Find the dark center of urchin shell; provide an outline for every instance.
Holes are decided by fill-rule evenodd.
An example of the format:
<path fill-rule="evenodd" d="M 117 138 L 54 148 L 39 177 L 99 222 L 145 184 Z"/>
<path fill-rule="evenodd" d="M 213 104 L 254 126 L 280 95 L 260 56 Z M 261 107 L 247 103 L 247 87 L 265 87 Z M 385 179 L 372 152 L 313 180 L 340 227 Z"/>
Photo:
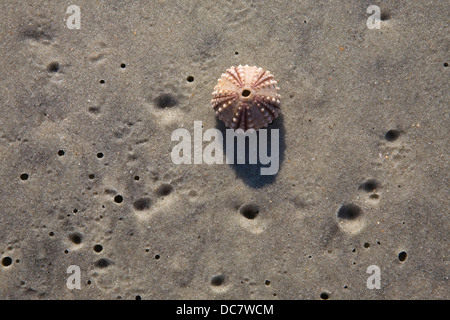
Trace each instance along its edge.
<path fill-rule="evenodd" d="M 241 94 L 243 97 L 247 97 L 251 95 L 251 91 L 247 89 L 244 89 Z"/>

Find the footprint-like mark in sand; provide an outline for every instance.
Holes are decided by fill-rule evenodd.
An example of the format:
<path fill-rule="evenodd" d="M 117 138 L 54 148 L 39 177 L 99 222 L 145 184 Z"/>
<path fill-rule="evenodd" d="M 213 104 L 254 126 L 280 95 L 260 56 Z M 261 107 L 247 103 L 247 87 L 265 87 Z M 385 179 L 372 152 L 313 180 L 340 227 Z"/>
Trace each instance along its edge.
<path fill-rule="evenodd" d="M 391 129 L 386 131 L 381 139 L 380 143 L 378 145 L 378 157 L 373 164 L 384 169 L 389 170 L 395 169 L 400 171 L 413 170 L 412 163 L 411 161 L 408 161 L 408 156 L 410 152 L 410 148 L 406 144 L 404 140 L 405 131 L 398 129 Z"/>
<path fill-rule="evenodd" d="M 165 183 L 161 183 L 154 191 L 154 195 L 151 197 L 145 195 L 137 199 L 133 203 L 133 207 L 137 216 L 141 219 L 145 219 L 159 212 L 165 212 L 169 210 L 167 210 L 172 204 L 173 199 L 169 197 L 173 193 L 174 189 L 173 184 Z"/>
<path fill-rule="evenodd" d="M 372 178 L 368 178 L 359 185 L 357 189 L 359 193 L 354 195 L 354 199 L 362 199 L 365 203 L 361 203 L 363 207 L 353 202 L 347 202 L 342 204 L 338 210 L 336 215 L 341 229 L 345 232 L 352 234 L 359 233 L 364 227 L 365 223 L 364 212 L 362 208 L 366 206 L 369 207 L 377 205 L 381 196 L 381 191 L 382 185 L 379 180 Z"/>
<path fill-rule="evenodd" d="M 140 198 L 135 201 L 134 201 L 133 205 L 134 209 L 138 211 L 142 211 L 149 210 L 151 206 L 152 202 L 152 200 L 151 199 L 147 197 L 142 197 L 144 198 Z"/>
<path fill-rule="evenodd" d="M 381 196 L 381 184 L 377 179 L 371 178 L 370 178 L 361 183 L 359 187 L 358 188 L 359 191 L 364 192 L 363 198 L 370 204 L 377 204 Z"/>
<path fill-rule="evenodd" d="M 94 65 L 100 65 L 106 62 L 107 58 L 107 56 L 111 53 L 111 49 L 109 49 L 107 44 L 105 42 L 101 41 L 94 41 L 92 44 L 93 51 L 89 57 L 89 61 Z"/>

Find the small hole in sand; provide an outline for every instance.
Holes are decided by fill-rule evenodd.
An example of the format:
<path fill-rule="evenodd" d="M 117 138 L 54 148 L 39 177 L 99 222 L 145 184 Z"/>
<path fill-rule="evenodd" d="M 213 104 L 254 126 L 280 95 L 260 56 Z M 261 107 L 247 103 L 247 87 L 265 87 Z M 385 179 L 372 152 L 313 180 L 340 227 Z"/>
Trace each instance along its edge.
<path fill-rule="evenodd" d="M 69 235 L 69 239 L 74 243 L 76 244 L 80 244 L 82 242 L 82 238 L 81 234 L 77 233 L 74 233 Z"/>
<path fill-rule="evenodd" d="M 240 214 L 242 214 L 245 218 L 250 219 L 255 219 L 259 213 L 259 209 L 256 205 L 252 204 L 246 204 L 242 206 L 241 206 L 239 210 Z"/>
<path fill-rule="evenodd" d="M 385 135 L 385 139 L 390 142 L 394 141 L 398 139 L 400 135 L 400 131 L 398 130 L 392 129 L 388 131 L 387 131 Z"/>
<path fill-rule="evenodd" d="M 23 180 L 27 180 L 29 177 L 30 176 L 26 173 L 24 173 L 20 175 L 20 179 Z"/>
<path fill-rule="evenodd" d="M 407 252 L 405 251 L 403 251 L 399 253 L 398 256 L 399 261 L 404 262 L 407 258 Z"/>
<path fill-rule="evenodd" d="M 325 292 L 323 292 L 320 294 L 320 298 L 324 300 L 327 300 L 329 298 L 329 294 Z"/>
<path fill-rule="evenodd" d="M 213 277 L 212 277 L 211 281 L 211 285 L 215 286 L 219 286 L 223 284 L 225 280 L 225 276 L 223 275 L 217 275 Z"/>
<path fill-rule="evenodd" d="M 60 69 L 60 64 L 57 62 L 52 62 L 47 66 L 47 70 L 50 72 L 58 72 Z"/>
<path fill-rule="evenodd" d="M 123 197 L 121 195 L 117 195 L 114 197 L 114 201 L 117 203 L 122 203 L 123 201 Z"/>
<path fill-rule="evenodd" d="M 12 258 L 8 256 L 6 258 L 5 256 L 2 260 L 2 265 L 6 267 L 7 266 L 11 265 L 12 263 Z"/>

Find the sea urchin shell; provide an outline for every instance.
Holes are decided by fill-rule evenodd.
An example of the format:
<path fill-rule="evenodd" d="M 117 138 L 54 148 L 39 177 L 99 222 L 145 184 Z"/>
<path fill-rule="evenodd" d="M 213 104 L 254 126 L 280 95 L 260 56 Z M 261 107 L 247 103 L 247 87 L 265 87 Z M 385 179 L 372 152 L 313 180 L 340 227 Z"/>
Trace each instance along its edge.
<path fill-rule="evenodd" d="M 236 130 L 240 128 L 244 130 L 251 129 L 257 130 L 266 126 L 278 117 L 281 103 L 276 80 L 270 72 L 256 66 L 252 67 L 239 65 L 238 67 L 230 67 L 221 77 L 218 81 L 213 93 L 212 106 L 220 120 L 224 121 L 226 126 Z"/>

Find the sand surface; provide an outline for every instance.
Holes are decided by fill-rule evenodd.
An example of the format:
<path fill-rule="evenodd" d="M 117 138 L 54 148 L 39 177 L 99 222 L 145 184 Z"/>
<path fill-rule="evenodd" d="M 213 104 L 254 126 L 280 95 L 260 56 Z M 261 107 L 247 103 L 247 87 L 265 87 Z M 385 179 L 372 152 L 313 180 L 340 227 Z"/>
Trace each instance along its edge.
<path fill-rule="evenodd" d="M 0 299 L 449 299 L 449 85 L 449 1 L 75 1 L 0 1 Z M 226 132 L 210 105 L 213 89 L 224 70 L 241 64 L 265 68 L 274 74 L 280 88 L 282 114 L 268 129 L 279 129 L 280 168 L 276 175 L 260 176 L 260 165 L 200 164 L 173 164 L 171 132 L 183 127 L 193 134 L 194 121 L 202 121 L 204 131 L 212 127 Z M 381 29 L 368 29 L 369 5 L 378 5 L 381 10 Z M 80 7 L 80 30 L 67 27 L 71 13 L 65 13 L 71 4 Z M 79 266 L 81 289 L 68 289 L 69 266 Z M 379 267 L 380 288 L 367 288 L 369 266 Z"/>

